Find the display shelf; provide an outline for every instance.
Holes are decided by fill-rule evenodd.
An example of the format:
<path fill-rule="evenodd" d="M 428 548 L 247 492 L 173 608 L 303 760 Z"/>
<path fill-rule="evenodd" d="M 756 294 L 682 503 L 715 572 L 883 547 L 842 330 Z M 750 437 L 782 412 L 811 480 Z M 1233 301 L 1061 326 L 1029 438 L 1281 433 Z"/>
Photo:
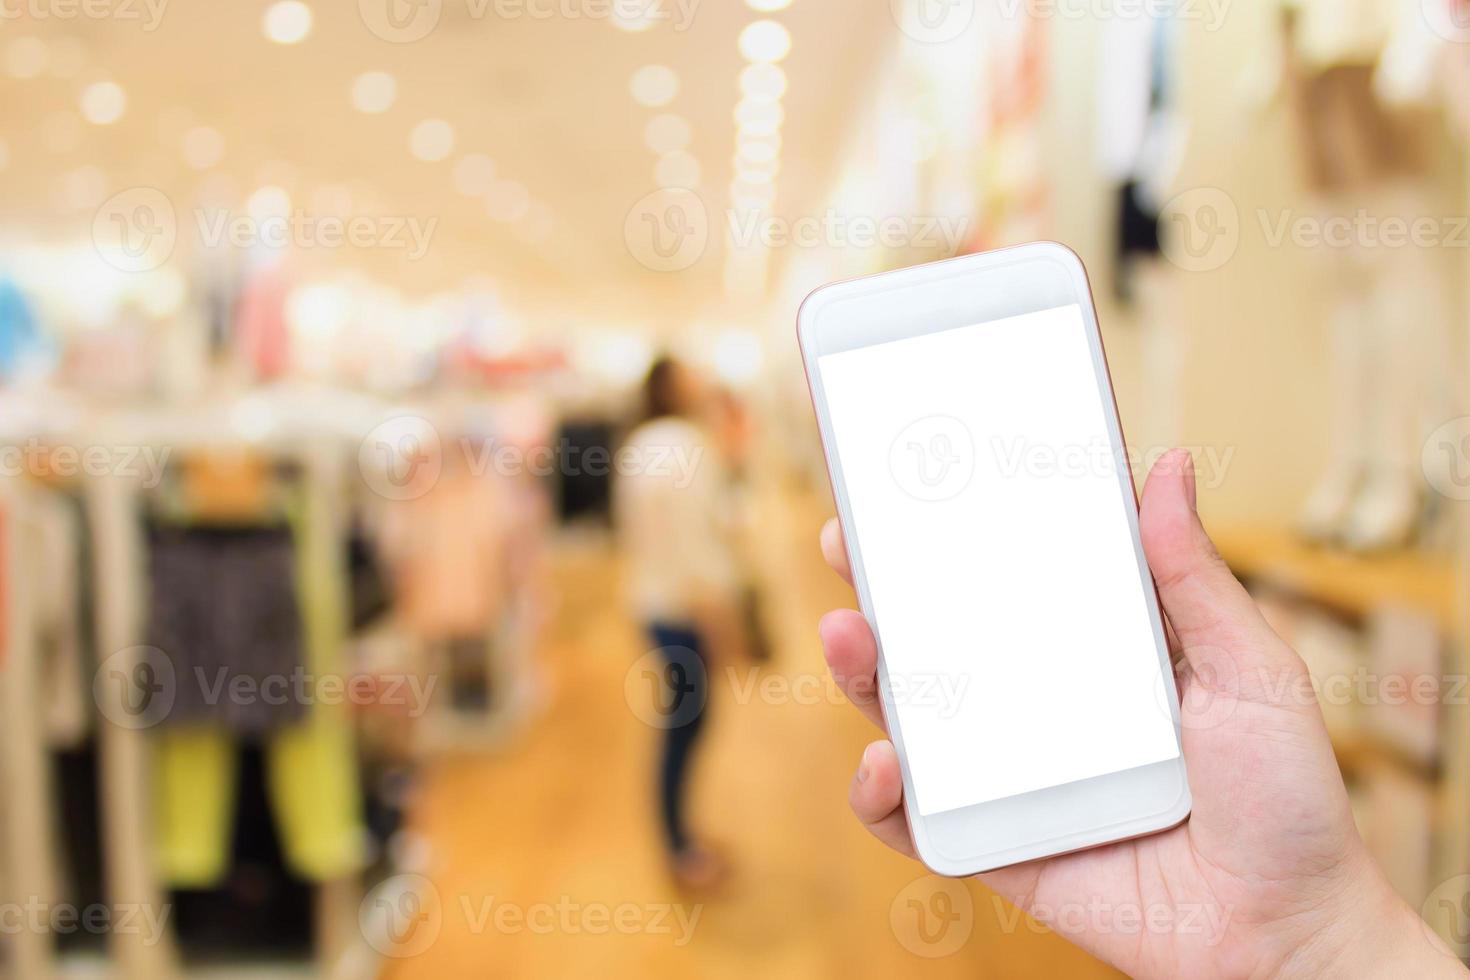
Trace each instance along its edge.
<path fill-rule="evenodd" d="M 1235 527 L 1211 530 L 1211 535 L 1224 559 L 1239 577 L 1282 589 L 1358 619 L 1378 608 L 1389 606 L 1422 611 L 1432 615 L 1445 635 L 1459 634 L 1455 592 L 1456 571 L 1451 557 L 1408 550 L 1361 556 L 1330 547 L 1311 545 L 1285 529 Z"/>
<path fill-rule="evenodd" d="M 1333 750 L 1343 774 L 1347 776 L 1360 776 L 1370 772 L 1374 767 L 1388 766 L 1432 783 L 1438 778 L 1437 764 L 1416 757 L 1407 751 L 1368 732 L 1334 732 L 1331 736 Z"/>

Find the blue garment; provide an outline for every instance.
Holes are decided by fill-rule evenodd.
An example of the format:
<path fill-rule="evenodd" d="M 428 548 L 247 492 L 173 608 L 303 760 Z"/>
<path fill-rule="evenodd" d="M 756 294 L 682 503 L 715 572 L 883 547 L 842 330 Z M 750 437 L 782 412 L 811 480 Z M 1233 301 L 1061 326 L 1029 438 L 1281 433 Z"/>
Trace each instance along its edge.
<path fill-rule="evenodd" d="M 14 376 L 27 357 L 38 351 L 41 345 L 39 329 L 33 310 L 16 284 L 8 278 L 0 277 L 0 377 L 9 378 Z"/>
<path fill-rule="evenodd" d="M 664 688 L 660 706 L 664 741 L 659 790 L 661 816 L 666 842 L 671 853 L 676 856 L 684 852 L 691 843 L 685 818 L 685 794 L 693 749 L 703 728 L 709 691 L 707 666 L 704 659 L 702 639 L 692 625 L 654 621 L 647 631 L 666 665 L 662 677 Z"/>

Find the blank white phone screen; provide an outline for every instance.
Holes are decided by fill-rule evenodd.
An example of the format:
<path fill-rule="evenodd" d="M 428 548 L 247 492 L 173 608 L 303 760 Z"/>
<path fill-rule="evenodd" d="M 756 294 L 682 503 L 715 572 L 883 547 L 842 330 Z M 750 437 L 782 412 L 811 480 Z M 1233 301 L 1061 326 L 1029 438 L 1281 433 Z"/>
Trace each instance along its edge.
<path fill-rule="evenodd" d="M 1127 510 L 1130 505 L 1109 431 L 1104 399 L 1079 306 L 1072 305 L 821 356 L 818 363 L 851 517 L 920 813 L 933 814 L 1175 758 L 1179 752 Z"/>

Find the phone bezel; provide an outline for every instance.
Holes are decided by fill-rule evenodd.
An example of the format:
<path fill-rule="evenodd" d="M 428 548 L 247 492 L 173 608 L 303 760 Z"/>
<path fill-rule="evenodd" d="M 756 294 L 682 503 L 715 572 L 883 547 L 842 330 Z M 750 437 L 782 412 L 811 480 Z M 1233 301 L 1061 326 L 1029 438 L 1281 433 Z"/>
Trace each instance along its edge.
<path fill-rule="evenodd" d="M 1038 242 L 826 285 L 809 295 L 798 312 L 797 332 L 840 521 L 846 530 L 854 525 L 822 384 L 819 359 L 824 355 L 1072 304 L 1081 309 L 1099 390 L 1104 395 L 1108 432 L 1120 482 L 1124 485 L 1128 520 L 1159 659 L 1162 697 L 1170 710 L 1177 740 L 1180 734 L 1178 699 L 1157 594 L 1143 552 L 1138 523 L 1138 504 L 1087 274 L 1077 254 L 1055 242 Z M 1191 810 L 1183 752 L 1175 759 L 923 817 L 911 808 L 909 822 L 916 853 L 929 869 L 943 875 L 965 875 L 1157 832 L 1181 823 Z M 906 799 L 916 798 L 877 627 L 881 707 L 900 761 Z M 845 534 L 859 606 L 871 625 L 875 623 L 857 536 Z"/>

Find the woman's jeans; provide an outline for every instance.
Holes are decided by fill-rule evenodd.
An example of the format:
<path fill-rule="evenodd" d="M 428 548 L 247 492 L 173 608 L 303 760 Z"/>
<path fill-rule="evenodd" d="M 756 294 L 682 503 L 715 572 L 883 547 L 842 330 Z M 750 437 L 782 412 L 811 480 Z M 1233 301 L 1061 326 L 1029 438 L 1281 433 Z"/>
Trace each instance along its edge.
<path fill-rule="evenodd" d="M 690 624 L 653 621 L 647 629 L 662 661 L 661 688 L 656 699 L 664 739 L 660 778 L 660 811 L 667 845 L 675 857 L 683 853 L 691 844 L 685 818 L 685 798 L 692 753 L 703 727 L 709 691 L 708 676 L 701 637 Z"/>

